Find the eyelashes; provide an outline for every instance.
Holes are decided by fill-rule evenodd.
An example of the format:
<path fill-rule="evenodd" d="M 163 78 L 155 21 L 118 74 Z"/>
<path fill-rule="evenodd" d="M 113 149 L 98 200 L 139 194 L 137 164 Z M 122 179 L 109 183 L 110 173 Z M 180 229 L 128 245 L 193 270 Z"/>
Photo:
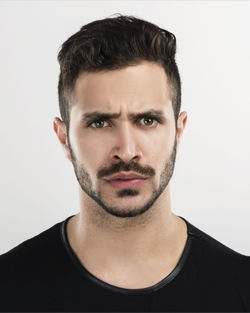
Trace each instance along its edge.
<path fill-rule="evenodd" d="M 144 124 L 145 125 L 141 125 L 147 128 L 153 128 L 155 124 L 157 124 L 157 126 L 160 122 L 161 124 L 161 120 L 162 119 L 158 118 L 151 116 L 145 116 L 138 118 L 136 121 L 137 124 L 138 122 L 139 121 L 145 119 L 145 120 L 149 119 L 147 120 L 151 120 L 157 123 L 152 124 L 153 125 L 148 126 Z M 96 129 L 102 129 L 106 127 L 93 127 L 92 124 L 96 124 L 94 123 L 109 121 L 106 119 L 97 119 L 99 120 L 90 121 L 92 122 L 88 123 L 87 127 L 89 128 Z"/>

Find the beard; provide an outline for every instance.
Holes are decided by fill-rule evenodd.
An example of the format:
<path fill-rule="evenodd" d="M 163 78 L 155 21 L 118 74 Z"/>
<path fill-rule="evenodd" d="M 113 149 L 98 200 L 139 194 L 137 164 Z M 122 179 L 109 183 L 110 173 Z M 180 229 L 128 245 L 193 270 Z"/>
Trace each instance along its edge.
<path fill-rule="evenodd" d="M 149 200 L 141 206 L 122 209 L 118 206 L 109 205 L 99 190 L 94 190 L 90 175 L 89 174 L 83 164 L 78 161 L 70 144 L 70 139 L 68 139 L 68 143 L 75 174 L 81 189 L 105 211 L 113 216 L 121 218 L 126 218 L 138 216 L 149 210 L 165 189 L 169 183 L 174 171 L 176 156 L 176 135 L 175 137 L 174 146 L 169 159 L 165 161 L 165 164 L 161 173 L 159 187 L 153 186 L 152 194 Z M 100 169 L 97 175 L 98 179 L 118 173 L 122 171 L 127 172 L 131 171 L 148 177 L 152 177 L 155 175 L 155 171 L 150 167 L 142 168 L 139 164 L 134 162 L 127 164 L 120 162 L 119 163 L 113 164 L 110 169 Z M 139 190 L 135 188 L 130 189 L 119 189 L 116 194 L 118 198 L 130 197 L 134 197 L 140 194 Z"/>

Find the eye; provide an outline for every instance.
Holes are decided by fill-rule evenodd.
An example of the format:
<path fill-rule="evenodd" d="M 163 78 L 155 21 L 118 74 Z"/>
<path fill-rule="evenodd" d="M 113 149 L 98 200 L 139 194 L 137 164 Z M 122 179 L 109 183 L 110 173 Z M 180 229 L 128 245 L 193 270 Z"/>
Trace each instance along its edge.
<path fill-rule="evenodd" d="M 144 117 L 140 120 L 144 120 L 143 119 L 146 121 L 150 121 L 150 122 L 145 124 L 144 122 L 144 125 L 149 126 L 155 125 L 153 124 L 153 120 L 154 121 L 158 122 L 158 120 L 154 118 L 150 117 Z"/>
<path fill-rule="evenodd" d="M 152 127 L 154 120 L 157 123 L 161 122 L 157 119 L 150 116 L 144 116 L 144 117 L 137 119 L 141 121 L 142 120 L 149 121 L 149 123 L 143 123 L 144 125 L 142 126 L 145 126 L 149 128 L 150 127 Z M 94 129 L 101 129 L 105 127 L 102 127 L 104 122 L 106 122 L 106 120 L 95 120 L 97 121 L 93 121 L 87 125 L 89 126 L 87 127 L 90 127 Z M 92 125 L 96 125 L 96 127 L 95 127 Z"/>
<path fill-rule="evenodd" d="M 93 127 L 90 125 L 94 124 L 99 125 L 97 124 L 101 125 L 100 124 L 102 125 L 104 121 L 105 120 L 96 120 L 98 121 L 94 121 L 87 126 L 90 127 L 91 126 L 93 128 L 104 128 L 102 127 Z"/>

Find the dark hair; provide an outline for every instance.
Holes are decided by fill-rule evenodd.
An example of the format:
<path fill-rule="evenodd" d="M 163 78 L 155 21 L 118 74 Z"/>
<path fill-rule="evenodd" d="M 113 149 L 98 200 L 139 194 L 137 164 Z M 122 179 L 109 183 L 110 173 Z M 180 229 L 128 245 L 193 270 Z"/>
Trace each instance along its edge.
<path fill-rule="evenodd" d="M 75 82 L 78 76 L 82 72 L 98 72 L 110 70 L 121 69 L 132 65 L 136 65 L 143 61 L 152 61 L 161 65 L 164 69 L 171 87 L 172 97 L 172 102 L 176 125 L 177 130 L 177 121 L 180 110 L 181 102 L 181 83 L 177 65 L 175 61 L 176 45 L 176 38 L 173 34 L 147 21 L 131 16 L 120 15 L 119 12 L 117 17 L 98 20 L 89 23 L 81 27 L 79 31 L 66 40 L 62 45 L 58 55 L 58 59 L 60 66 L 60 73 L 58 86 L 59 106 L 62 119 L 65 124 L 68 132 L 70 125 L 70 111 L 72 104 L 70 100 L 70 96 L 74 88 Z"/>

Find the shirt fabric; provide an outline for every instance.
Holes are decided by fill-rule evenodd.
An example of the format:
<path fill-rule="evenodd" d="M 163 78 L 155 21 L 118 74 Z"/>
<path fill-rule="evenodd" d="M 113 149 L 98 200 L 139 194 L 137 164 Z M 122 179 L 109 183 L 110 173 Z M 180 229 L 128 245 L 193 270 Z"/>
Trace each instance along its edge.
<path fill-rule="evenodd" d="M 0 311 L 37 312 L 148 312 L 233 312 L 250 312 L 250 256 L 243 255 L 229 248 L 196 227 L 179 215 L 187 223 L 188 237 L 183 252 L 176 266 L 170 274 L 153 286 L 140 289 L 129 289 L 113 286 L 99 279 L 92 274 L 81 264 L 69 243 L 66 231 L 66 223 L 73 215 L 58 223 L 34 237 L 23 242 L 14 248 L 0 256 Z"/>

